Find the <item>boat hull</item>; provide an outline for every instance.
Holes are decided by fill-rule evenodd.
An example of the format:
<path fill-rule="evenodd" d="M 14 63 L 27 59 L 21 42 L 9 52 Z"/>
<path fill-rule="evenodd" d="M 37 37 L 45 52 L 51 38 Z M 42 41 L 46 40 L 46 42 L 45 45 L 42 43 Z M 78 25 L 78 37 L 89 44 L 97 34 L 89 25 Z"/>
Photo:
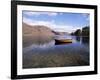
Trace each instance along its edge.
<path fill-rule="evenodd" d="M 55 39 L 55 43 L 72 43 L 72 39 L 68 39 L 60 40 Z"/>

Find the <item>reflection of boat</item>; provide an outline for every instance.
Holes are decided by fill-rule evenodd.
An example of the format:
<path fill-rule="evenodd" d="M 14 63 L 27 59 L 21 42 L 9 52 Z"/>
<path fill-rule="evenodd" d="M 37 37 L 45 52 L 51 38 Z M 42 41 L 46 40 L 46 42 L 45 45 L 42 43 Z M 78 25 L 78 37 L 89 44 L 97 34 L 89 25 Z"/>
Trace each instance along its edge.
<path fill-rule="evenodd" d="M 55 39 L 55 43 L 72 43 L 72 39 Z"/>

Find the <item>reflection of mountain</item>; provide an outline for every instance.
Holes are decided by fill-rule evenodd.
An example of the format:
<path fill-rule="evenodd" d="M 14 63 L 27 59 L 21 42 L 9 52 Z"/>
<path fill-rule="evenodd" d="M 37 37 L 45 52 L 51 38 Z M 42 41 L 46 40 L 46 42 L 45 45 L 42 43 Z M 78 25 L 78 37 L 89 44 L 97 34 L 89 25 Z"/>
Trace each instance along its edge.
<path fill-rule="evenodd" d="M 54 37 L 55 33 L 53 33 L 51 29 L 45 26 L 39 25 L 37 25 L 31 26 L 25 23 L 22 24 L 23 26 L 22 30 L 23 28 L 23 46 L 25 47 L 33 44 L 34 43 L 41 43 L 48 42 Z"/>
<path fill-rule="evenodd" d="M 66 32 L 61 32 L 55 31 L 46 26 L 41 25 L 37 25 L 31 26 L 25 23 L 21 24 L 23 25 L 23 29 L 22 27 L 23 33 L 23 46 L 26 47 L 33 44 L 33 43 L 36 44 L 42 44 L 50 42 L 50 41 L 56 37 L 59 38 L 58 36 L 63 37 L 65 34 L 67 37 L 68 33 Z"/>

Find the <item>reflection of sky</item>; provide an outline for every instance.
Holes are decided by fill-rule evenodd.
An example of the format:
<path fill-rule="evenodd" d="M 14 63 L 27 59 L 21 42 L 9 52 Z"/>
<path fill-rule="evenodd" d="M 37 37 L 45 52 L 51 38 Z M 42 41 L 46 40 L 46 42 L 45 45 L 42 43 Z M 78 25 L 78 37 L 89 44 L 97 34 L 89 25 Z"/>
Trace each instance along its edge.
<path fill-rule="evenodd" d="M 30 25 L 45 25 L 51 28 L 52 29 L 60 31 L 64 31 L 71 32 L 74 30 L 79 29 L 85 26 L 89 25 L 89 15 L 86 13 L 66 13 L 62 12 L 64 13 L 60 12 L 37 12 L 27 11 L 23 11 L 23 22 L 24 22 Z"/>
<path fill-rule="evenodd" d="M 27 52 L 33 49 L 41 49 L 39 50 L 43 49 L 41 50 L 46 49 L 53 47 L 55 44 L 55 42 L 54 41 L 50 41 L 50 42 L 42 44 L 38 43 L 37 44 L 33 44 L 30 46 L 23 48 L 23 51 L 26 52 Z"/>

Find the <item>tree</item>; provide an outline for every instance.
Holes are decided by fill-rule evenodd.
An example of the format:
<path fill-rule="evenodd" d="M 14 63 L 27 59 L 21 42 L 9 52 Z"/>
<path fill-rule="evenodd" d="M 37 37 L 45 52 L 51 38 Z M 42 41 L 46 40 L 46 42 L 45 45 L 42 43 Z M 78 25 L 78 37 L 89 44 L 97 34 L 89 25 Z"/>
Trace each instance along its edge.
<path fill-rule="evenodd" d="M 71 35 L 79 36 L 83 36 L 84 38 L 84 36 L 89 37 L 89 31 L 90 33 L 89 26 L 85 26 L 87 27 L 83 27 L 82 30 L 78 29 L 74 32 L 71 33 Z"/>
<path fill-rule="evenodd" d="M 82 30 L 78 29 L 74 32 L 74 35 L 79 36 L 81 36 L 81 31 Z"/>
<path fill-rule="evenodd" d="M 89 37 L 89 26 L 85 26 L 87 27 L 82 28 L 82 36 L 86 36 Z"/>

